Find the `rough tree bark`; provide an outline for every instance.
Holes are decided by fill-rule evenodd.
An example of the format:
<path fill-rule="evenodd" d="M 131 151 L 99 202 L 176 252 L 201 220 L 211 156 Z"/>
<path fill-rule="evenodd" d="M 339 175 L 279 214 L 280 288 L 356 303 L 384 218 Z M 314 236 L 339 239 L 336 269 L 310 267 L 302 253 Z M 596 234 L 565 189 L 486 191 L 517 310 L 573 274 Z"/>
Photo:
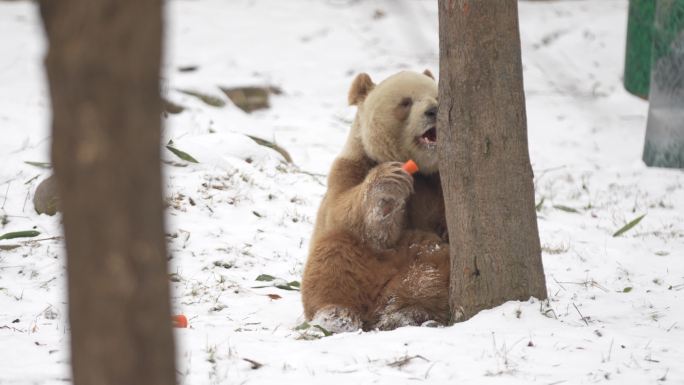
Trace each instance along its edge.
<path fill-rule="evenodd" d="M 450 303 L 453 323 L 466 320 L 481 310 L 491 308 L 509 300 L 527 300 L 530 296 L 546 299 L 545 278 L 542 265 L 534 198 L 533 175 L 528 152 L 517 7 L 517 0 L 439 0 L 439 28 L 440 62 L 438 130 L 441 179 L 444 192 L 451 249 Z"/>
<path fill-rule="evenodd" d="M 160 160 L 161 104 L 159 90 L 162 26 L 162 0 L 134 1 L 108 0 L 41 0 L 40 7 L 49 43 L 46 61 L 53 115 L 52 159 L 62 206 L 68 270 L 68 292 L 73 378 L 74 384 L 123 384 L 168 385 L 176 382 L 163 219 Z"/>

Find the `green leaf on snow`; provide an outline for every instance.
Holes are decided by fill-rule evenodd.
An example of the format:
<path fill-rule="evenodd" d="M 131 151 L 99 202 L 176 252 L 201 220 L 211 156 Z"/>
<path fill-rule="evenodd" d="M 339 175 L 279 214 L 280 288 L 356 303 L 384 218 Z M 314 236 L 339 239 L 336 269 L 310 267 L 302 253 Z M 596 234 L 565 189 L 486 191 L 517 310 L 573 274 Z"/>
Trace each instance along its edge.
<path fill-rule="evenodd" d="M 189 154 L 183 151 L 176 148 L 169 144 L 170 145 L 166 145 L 166 148 L 178 157 L 183 160 L 194 163 L 199 163 L 196 159 Z"/>
<path fill-rule="evenodd" d="M 612 236 L 617 237 L 623 234 L 628 231 L 634 227 L 644 218 L 646 214 L 644 214 L 634 219 L 615 232 Z"/>
<path fill-rule="evenodd" d="M 256 279 L 256 281 L 270 282 L 276 279 L 275 277 L 267 274 L 260 274 Z"/>
<path fill-rule="evenodd" d="M 50 169 L 51 168 L 51 164 L 47 162 L 40 162 L 30 161 L 26 161 L 23 163 L 37 167 L 46 169 Z"/>
<path fill-rule="evenodd" d="M 26 231 L 22 231 L 6 233 L 2 235 L 0 235 L 0 240 L 9 239 L 19 238 L 24 237 L 35 237 L 41 234 L 40 233 L 40 232 L 33 230 L 30 230 Z"/>
<path fill-rule="evenodd" d="M 562 205 L 553 205 L 553 208 L 563 211 L 573 213 L 579 213 L 580 211 L 574 208 Z"/>

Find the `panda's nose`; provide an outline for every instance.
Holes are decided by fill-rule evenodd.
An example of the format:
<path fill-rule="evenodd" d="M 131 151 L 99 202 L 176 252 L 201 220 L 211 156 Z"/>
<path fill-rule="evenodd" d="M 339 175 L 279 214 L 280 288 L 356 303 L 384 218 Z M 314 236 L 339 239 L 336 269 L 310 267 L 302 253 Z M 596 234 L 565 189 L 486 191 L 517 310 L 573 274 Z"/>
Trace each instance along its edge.
<path fill-rule="evenodd" d="M 437 112 L 437 106 L 434 106 L 426 110 L 424 114 L 429 118 L 433 119 L 436 118 Z"/>

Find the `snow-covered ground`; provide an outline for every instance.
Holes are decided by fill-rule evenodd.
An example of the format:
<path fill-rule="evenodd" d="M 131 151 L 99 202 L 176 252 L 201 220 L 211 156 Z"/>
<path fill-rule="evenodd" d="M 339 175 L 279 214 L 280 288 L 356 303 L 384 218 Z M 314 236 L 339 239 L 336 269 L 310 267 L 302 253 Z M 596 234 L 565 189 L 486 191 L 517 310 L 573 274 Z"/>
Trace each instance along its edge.
<path fill-rule="evenodd" d="M 223 0 L 172 0 L 167 3 L 167 58 L 164 70 L 165 96 L 187 109 L 165 119 L 164 140 L 199 159 L 199 164 L 188 164 L 164 149 L 171 280 L 174 311 L 189 316 L 191 328 L 177 329 L 179 380 L 184 384 L 440 383 L 567 384 L 612 381 L 622 384 L 684 383 L 684 173 L 680 170 L 648 169 L 640 162 L 648 103 L 626 93 L 621 86 L 626 26 L 627 0 L 598 0 L 519 3 L 531 157 L 535 171 L 540 231 L 550 304 L 511 302 L 480 314 L 469 321 L 446 328 L 403 328 L 389 332 L 349 333 L 320 338 L 295 329 L 303 320 L 299 292 L 263 286 L 275 283 L 255 280 L 264 273 L 289 282 L 300 280 L 317 206 L 325 189 L 325 172 L 343 144 L 354 110 L 346 105 L 346 92 L 356 72 L 368 72 L 376 81 L 403 69 L 438 71 L 436 1 L 311 0 L 307 1 Z M 35 215 L 31 201 L 36 185 L 51 172 L 23 162 L 49 160 L 49 103 L 42 66 L 45 42 L 34 2 L 0 2 L 0 233 L 36 228 L 41 234 L 37 240 L 0 240 L 0 384 L 56 384 L 70 381 L 63 242 L 57 217 Z M 218 86 L 275 85 L 284 92 L 271 98 L 271 109 L 246 114 L 228 102 L 224 108 L 213 107 L 178 90 L 198 90 L 228 101 Z M 295 165 L 285 165 L 279 154 L 248 139 L 246 134 L 274 141 L 291 153 Z M 620 237 L 611 237 L 617 229 L 641 214 L 647 214 L 638 225 Z M 178 71 L 186 66 L 198 66 L 194 72 Z"/>

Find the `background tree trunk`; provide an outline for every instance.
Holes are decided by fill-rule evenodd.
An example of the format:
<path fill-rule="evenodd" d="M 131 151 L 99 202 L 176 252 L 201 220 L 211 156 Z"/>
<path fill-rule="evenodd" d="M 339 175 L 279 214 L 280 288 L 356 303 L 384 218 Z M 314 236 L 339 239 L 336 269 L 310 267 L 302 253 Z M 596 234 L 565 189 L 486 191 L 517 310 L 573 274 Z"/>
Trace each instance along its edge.
<path fill-rule="evenodd" d="M 517 0 L 439 0 L 440 65 L 438 131 L 440 158 L 440 172 L 444 192 L 451 249 L 451 275 L 450 298 L 452 321 L 457 322 L 470 318 L 481 310 L 493 307 L 509 300 L 527 300 L 531 295 L 540 299 L 547 298 L 535 210 L 533 176 L 528 152 L 517 7 Z"/>
<path fill-rule="evenodd" d="M 163 220 L 160 160 L 161 104 L 159 90 L 162 26 L 162 0 L 132 1 L 108 0 L 41 0 L 40 7 L 49 42 L 46 64 L 53 111 L 52 159 L 62 205 L 68 264 L 68 291 L 73 377 L 74 384 L 124 384 L 167 385 L 176 383 Z"/>
<path fill-rule="evenodd" d="M 684 14 L 684 0 L 658 0 L 655 6 L 655 21 L 652 32 L 652 61 L 650 66 L 651 72 L 649 98 L 649 109 L 643 155 L 643 159 L 646 165 L 653 167 L 664 167 L 684 169 Z"/>

